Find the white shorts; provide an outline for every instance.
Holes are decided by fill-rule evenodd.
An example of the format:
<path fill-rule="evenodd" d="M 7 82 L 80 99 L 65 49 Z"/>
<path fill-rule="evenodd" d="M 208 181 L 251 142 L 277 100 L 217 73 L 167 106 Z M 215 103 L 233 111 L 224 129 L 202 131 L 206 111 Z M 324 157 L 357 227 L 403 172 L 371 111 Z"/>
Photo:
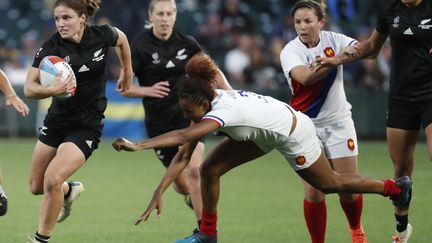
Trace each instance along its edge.
<path fill-rule="evenodd" d="M 286 159 L 294 170 L 297 171 L 305 169 L 311 166 L 319 157 L 322 151 L 318 137 L 317 137 L 315 128 L 311 119 L 307 116 L 300 112 L 295 112 L 296 117 L 297 121 L 296 126 L 294 130 L 290 136 L 286 137 L 284 135 L 284 142 L 281 146 L 276 148 Z"/>
<path fill-rule="evenodd" d="M 330 125 L 322 126 L 317 126 L 316 130 L 322 146 L 328 159 L 334 159 L 346 157 L 357 156 L 358 154 L 358 146 L 356 132 L 353 120 L 349 119 L 344 121 L 335 123 Z"/>

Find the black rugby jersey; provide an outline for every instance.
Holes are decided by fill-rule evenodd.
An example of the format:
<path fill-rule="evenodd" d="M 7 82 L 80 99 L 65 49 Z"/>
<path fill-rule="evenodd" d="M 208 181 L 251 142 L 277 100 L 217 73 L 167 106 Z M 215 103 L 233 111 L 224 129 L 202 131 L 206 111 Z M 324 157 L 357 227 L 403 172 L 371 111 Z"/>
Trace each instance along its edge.
<path fill-rule="evenodd" d="M 194 55 L 201 51 L 201 48 L 194 38 L 174 31 L 168 40 L 164 41 L 157 38 L 153 33 L 153 29 L 147 29 L 138 35 L 131 44 L 133 70 L 138 79 L 141 86 L 151 86 L 160 81 L 169 81 L 171 91 L 167 97 L 159 98 L 146 97 L 141 99 L 145 109 L 145 119 L 147 126 L 153 129 L 174 129 L 179 122 L 185 123 L 182 112 L 179 106 L 178 95 L 178 91 L 181 84 L 186 79 L 185 66 L 188 60 Z"/>
<path fill-rule="evenodd" d="M 108 48 L 116 45 L 118 38 L 118 33 L 114 28 L 108 25 L 97 26 L 95 25 L 90 25 L 85 27 L 84 33 L 81 42 L 78 44 L 62 38 L 59 33 L 55 33 L 50 39 L 43 43 L 42 47 L 37 52 L 32 66 L 38 68 L 40 62 L 45 56 L 52 55 L 58 56 L 64 58 L 71 66 L 75 74 L 77 82 L 77 89 L 75 95 L 69 98 L 58 98 L 54 97 L 45 120 L 54 121 L 61 126 L 86 126 L 99 125 L 104 116 L 103 115 L 107 105 L 107 100 L 105 94 L 106 81 L 104 75 Z"/>
<path fill-rule="evenodd" d="M 393 0 L 391 1 L 385 1 L 384 5 L 376 26 L 376 30 L 381 33 L 389 35 L 391 43 L 392 53 L 392 64 L 390 86 L 390 98 L 401 99 L 408 101 L 417 101 L 421 100 L 432 99 L 432 0 L 424 0 L 416 7 L 409 8 L 402 4 L 400 0 Z"/>

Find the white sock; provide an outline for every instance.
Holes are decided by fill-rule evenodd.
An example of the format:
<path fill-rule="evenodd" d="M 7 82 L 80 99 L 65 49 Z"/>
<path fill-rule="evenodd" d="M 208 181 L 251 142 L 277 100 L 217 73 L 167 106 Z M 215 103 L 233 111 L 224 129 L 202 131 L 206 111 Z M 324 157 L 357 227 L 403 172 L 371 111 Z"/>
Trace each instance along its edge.
<path fill-rule="evenodd" d="M 4 192 L 2 186 L 0 184 L 0 195 L 4 194 Z"/>

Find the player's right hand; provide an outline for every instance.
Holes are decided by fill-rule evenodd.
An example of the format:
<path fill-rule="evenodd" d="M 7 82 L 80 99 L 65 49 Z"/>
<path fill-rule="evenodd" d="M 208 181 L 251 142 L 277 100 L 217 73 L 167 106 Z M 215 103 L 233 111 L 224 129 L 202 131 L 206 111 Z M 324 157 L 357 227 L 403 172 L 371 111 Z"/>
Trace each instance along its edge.
<path fill-rule="evenodd" d="M 118 137 L 112 144 L 113 148 L 118 151 L 124 150 L 125 151 L 136 151 L 137 149 L 137 145 L 134 143 L 122 137 Z"/>
<path fill-rule="evenodd" d="M 156 190 L 153 195 L 152 199 L 144 212 L 143 212 L 135 223 L 135 225 L 137 225 L 141 223 L 142 221 L 146 221 L 149 217 L 152 211 L 155 209 L 157 210 L 157 216 L 159 219 L 162 211 L 163 204 L 162 195 Z"/>

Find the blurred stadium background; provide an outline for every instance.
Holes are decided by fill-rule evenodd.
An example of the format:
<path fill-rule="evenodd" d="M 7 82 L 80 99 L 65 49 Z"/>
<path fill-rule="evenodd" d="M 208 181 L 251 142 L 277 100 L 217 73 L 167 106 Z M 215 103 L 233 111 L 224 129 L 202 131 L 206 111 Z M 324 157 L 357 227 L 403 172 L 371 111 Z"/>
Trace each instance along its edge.
<path fill-rule="evenodd" d="M 86 192 L 74 207 L 74 214 L 71 219 L 57 226 L 53 241 L 65 243 L 80 242 L 90 243 L 101 242 L 138 242 L 165 243 L 186 235 L 195 227 L 193 216 L 176 193 L 171 188 L 166 192 L 163 219 L 157 220 L 153 214 L 149 222 L 137 227 L 131 225 L 144 209 L 164 171 L 151 151 L 139 153 L 117 153 L 109 146 L 112 138 L 120 135 L 135 139 L 143 139 L 146 135 L 143 119 L 144 112 L 139 99 L 127 99 L 119 96 L 114 89 L 114 80 L 118 73 L 118 61 L 112 58 L 107 74 L 107 94 L 109 102 L 103 142 L 87 164 L 71 179 L 78 179 L 86 183 Z M 280 67 L 279 52 L 287 42 L 296 36 L 289 8 L 296 0 L 178 0 L 177 30 L 194 36 L 225 72 L 234 87 L 257 91 L 288 102 L 290 95 L 289 89 Z M 223 192 L 221 196 L 219 229 L 221 242 L 308 242 L 309 238 L 305 225 L 301 208 L 303 197 L 301 181 L 277 153 L 273 152 L 254 162 L 227 174 L 222 181 Z M 27 233 L 32 234 L 37 225 L 39 198 L 32 196 L 27 189 L 28 166 L 35 141 L 36 131 L 50 100 L 37 101 L 25 99 L 31 109 L 31 116 L 22 118 L 12 108 L 6 108 L 0 96 L 0 157 L 4 179 L 3 183 L 10 199 L 10 211 L 6 217 L 0 219 L 0 243 L 23 242 Z M 344 66 L 346 90 L 360 139 L 360 172 L 375 178 L 393 177 L 393 171 L 385 143 L 385 122 L 390 53 L 387 43 L 377 59 L 348 64 Z M 0 0 L 0 66 L 8 75 L 18 93 L 23 98 L 22 88 L 26 73 L 39 46 L 53 32 L 54 26 L 51 11 L 52 0 Z M 373 29 L 376 11 L 380 2 L 375 0 L 328 0 L 328 28 L 362 40 Z M 415 192 L 410 218 L 415 232 L 410 243 L 430 242 L 431 191 L 430 186 L 431 170 L 425 143 L 420 143 L 416 149 Z M 143 28 L 147 15 L 148 0 L 103 0 L 101 10 L 93 21 L 100 23 L 110 23 L 124 31 L 131 40 Z M 363 223 L 371 243 L 390 242 L 394 221 L 390 201 L 379 196 L 365 195 Z M 328 199 L 328 242 L 349 242 L 347 224 L 335 195 Z M 216 141 L 209 138 L 208 151 Z"/>
<path fill-rule="evenodd" d="M 240 0 L 177 0 L 178 12 L 176 30 L 192 35 L 217 62 L 235 88 L 252 90 L 273 96 L 287 102 L 290 98 L 290 91 L 280 66 L 279 54 L 284 45 L 296 36 L 290 11 L 291 5 L 297 1 L 287 0 L 248 1 Z M 54 22 L 52 16 L 52 5 L 55 0 L 0 0 L 0 68 L 6 72 L 17 91 L 22 96 L 22 87 L 28 67 L 32 64 L 34 54 L 44 40 L 54 32 Z M 353 106 L 353 114 L 360 138 L 385 138 L 385 114 L 390 58 L 388 47 L 386 44 L 377 60 L 368 60 L 346 65 L 344 69 L 346 90 L 348 97 Z M 118 62 L 112 54 L 107 72 L 109 105 L 106 114 L 106 127 L 104 133 L 104 137 L 113 137 L 121 134 L 141 138 L 146 136 L 141 114 L 143 114 L 139 99 L 128 100 L 117 97 L 110 84 L 118 75 Z M 361 40 L 372 30 L 375 22 L 375 12 L 380 1 L 368 0 L 327 0 L 328 10 L 327 29 L 343 33 Z M 123 30 L 131 41 L 142 30 L 147 18 L 148 1 L 136 0 L 104 0 L 100 11 L 93 20 L 97 23 L 109 23 Z M 34 136 L 49 101 L 26 100 L 32 109 L 31 115 L 26 118 L 19 118 L 15 112 L 2 106 L 0 110 L 0 135 L 9 137 L 24 136 Z"/>

